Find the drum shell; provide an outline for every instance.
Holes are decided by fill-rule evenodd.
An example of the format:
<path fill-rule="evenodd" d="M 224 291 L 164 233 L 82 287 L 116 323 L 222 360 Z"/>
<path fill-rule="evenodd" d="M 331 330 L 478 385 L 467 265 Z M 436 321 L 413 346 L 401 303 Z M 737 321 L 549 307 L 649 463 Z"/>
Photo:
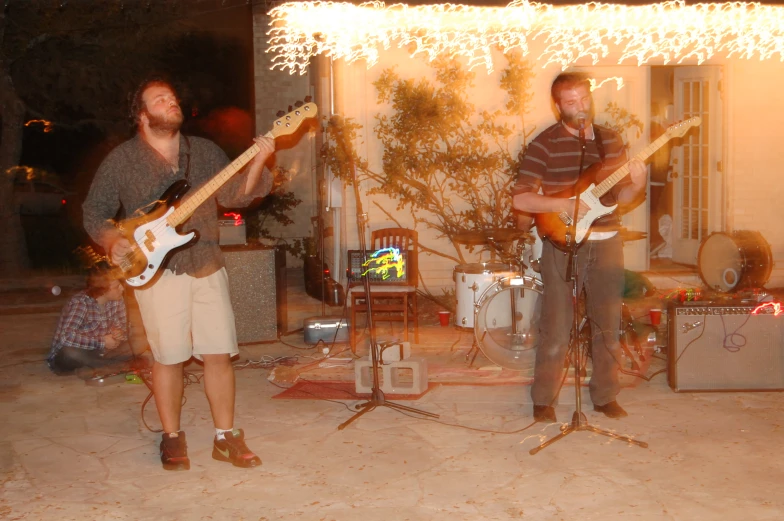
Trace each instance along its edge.
<path fill-rule="evenodd" d="M 456 327 L 470 329 L 474 328 L 474 317 L 477 302 L 484 291 L 497 280 L 508 277 L 516 271 L 509 264 L 499 263 L 472 263 L 457 265 L 453 271 L 453 279 L 455 283 L 456 311 L 454 323 Z"/>
<path fill-rule="evenodd" d="M 759 232 L 747 230 L 740 230 L 729 234 L 722 232 L 715 232 L 709 235 L 701 244 L 698 255 L 698 267 L 700 276 L 704 283 L 711 289 L 724 292 L 728 292 L 763 287 L 770 277 L 773 265 L 772 253 L 769 244 Z"/>
<path fill-rule="evenodd" d="M 476 343 L 489 360 L 502 367 L 515 370 L 528 370 L 532 368 L 533 361 L 539 341 L 539 316 L 541 312 L 541 300 L 544 290 L 544 285 L 539 279 L 526 276 L 500 278 L 485 290 L 478 301 L 474 330 Z M 516 325 L 512 329 L 513 319 Z"/>

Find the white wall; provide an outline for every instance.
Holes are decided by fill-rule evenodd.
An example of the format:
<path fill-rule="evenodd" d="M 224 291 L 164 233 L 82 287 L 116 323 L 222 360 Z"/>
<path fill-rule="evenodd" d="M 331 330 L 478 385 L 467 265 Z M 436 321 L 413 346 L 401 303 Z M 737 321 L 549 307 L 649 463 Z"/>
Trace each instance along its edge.
<path fill-rule="evenodd" d="M 774 259 L 778 265 L 769 283 L 769 287 L 784 287 L 784 232 L 782 208 L 784 201 L 784 131 L 779 130 L 781 116 L 784 112 L 784 97 L 782 93 L 782 82 L 784 78 L 784 64 L 775 60 L 762 61 L 734 59 L 728 62 L 723 88 L 723 96 L 727 97 L 727 111 L 726 128 L 728 145 L 726 169 L 728 210 L 725 229 L 730 230 L 758 230 L 770 244 Z"/>

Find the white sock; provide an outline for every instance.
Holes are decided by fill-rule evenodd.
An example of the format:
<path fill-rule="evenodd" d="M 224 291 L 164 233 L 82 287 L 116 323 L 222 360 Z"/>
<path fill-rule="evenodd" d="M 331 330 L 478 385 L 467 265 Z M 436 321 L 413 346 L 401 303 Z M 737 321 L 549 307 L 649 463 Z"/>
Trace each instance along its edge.
<path fill-rule="evenodd" d="M 221 440 L 225 440 L 225 433 L 233 431 L 233 427 L 229 429 L 220 429 L 216 428 L 216 439 Z"/>

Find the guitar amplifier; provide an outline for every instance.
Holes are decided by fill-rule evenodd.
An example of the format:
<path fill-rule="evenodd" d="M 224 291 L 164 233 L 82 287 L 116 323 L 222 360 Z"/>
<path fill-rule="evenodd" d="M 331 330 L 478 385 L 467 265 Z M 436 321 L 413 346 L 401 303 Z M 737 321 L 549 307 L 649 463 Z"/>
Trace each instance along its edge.
<path fill-rule="evenodd" d="M 773 303 L 759 304 L 755 302 L 742 301 L 717 304 L 708 302 L 690 302 L 670 304 L 668 311 L 668 382 L 673 391 L 759 391 L 784 390 L 784 350 L 782 344 L 784 325 L 784 315 L 776 316 Z"/>
<path fill-rule="evenodd" d="M 397 262 L 393 261 L 390 256 L 385 256 L 386 252 L 367 250 L 367 257 L 368 261 L 364 267 L 362 252 L 358 250 L 348 250 L 348 257 L 347 276 L 350 284 L 361 283 L 363 272 L 370 279 L 370 283 L 376 285 L 400 285 L 405 286 L 414 285 L 416 274 L 416 260 L 409 249 L 400 251 L 401 261 Z"/>

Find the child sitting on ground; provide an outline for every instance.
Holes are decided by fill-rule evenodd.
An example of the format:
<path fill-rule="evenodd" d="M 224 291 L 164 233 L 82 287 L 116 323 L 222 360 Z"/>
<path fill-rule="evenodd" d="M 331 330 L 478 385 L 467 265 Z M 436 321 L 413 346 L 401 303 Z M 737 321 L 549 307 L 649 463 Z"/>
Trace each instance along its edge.
<path fill-rule="evenodd" d="M 133 357 L 133 353 L 128 342 L 128 324 L 126 308 L 123 298 L 124 287 L 111 270 L 95 266 L 90 272 L 87 279 L 87 289 L 73 296 L 63 310 L 51 346 L 47 361 L 51 370 L 58 375 L 73 374 L 77 369 L 80 374 L 93 375 L 96 369 L 106 370 L 111 372 L 128 370 Z"/>

